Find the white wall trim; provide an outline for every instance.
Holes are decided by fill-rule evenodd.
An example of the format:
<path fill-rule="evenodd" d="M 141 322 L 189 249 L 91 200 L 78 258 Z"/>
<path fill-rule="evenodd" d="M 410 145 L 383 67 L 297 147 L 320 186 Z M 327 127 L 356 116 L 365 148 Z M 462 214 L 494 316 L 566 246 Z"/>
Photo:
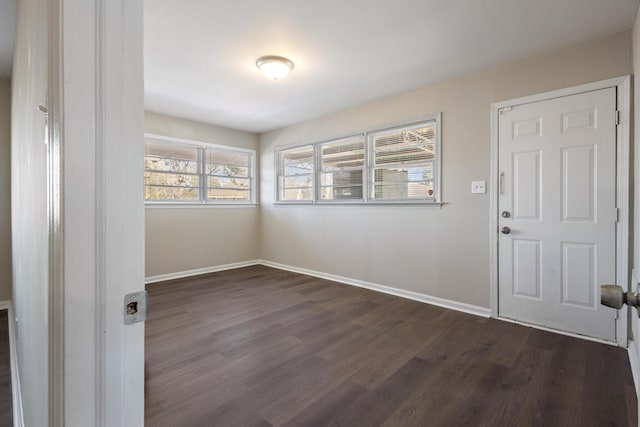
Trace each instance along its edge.
<path fill-rule="evenodd" d="M 144 283 L 149 284 L 183 278 L 221 271 L 257 265 L 261 263 L 257 258 L 253 260 L 226 264 L 178 272 L 146 277 Z"/>
<path fill-rule="evenodd" d="M 636 396 L 640 396 L 640 356 L 636 346 L 632 341 L 627 349 L 633 378 L 636 394 Z"/>
<path fill-rule="evenodd" d="M 10 351 L 10 366 L 11 372 L 12 394 L 13 422 L 14 427 L 24 427 L 24 421 L 22 399 L 20 378 L 17 357 L 16 327 L 15 322 L 15 317 L 13 309 L 13 305 L 11 301 L 2 301 L 0 304 L 0 309 L 8 309 L 8 320 Z"/>
<path fill-rule="evenodd" d="M 491 316 L 491 311 L 487 308 L 478 306 L 432 296 L 420 293 L 387 286 L 345 277 L 292 266 L 278 263 L 266 260 L 259 260 L 258 264 L 270 267 L 298 273 L 321 278 L 345 284 L 368 289 L 396 296 L 429 304 L 487 318 Z"/>
<path fill-rule="evenodd" d="M 621 111 L 621 123 L 617 128 L 617 206 L 620 212 L 619 221 L 616 228 L 616 280 L 624 289 L 629 289 L 628 273 L 629 215 L 629 151 L 630 143 L 629 139 L 630 131 L 630 76 L 622 76 L 610 79 L 495 103 L 491 104 L 490 196 L 490 239 L 489 243 L 490 255 L 490 298 L 491 312 L 494 317 L 499 317 L 498 296 L 498 247 L 497 243 L 498 221 L 498 112 L 501 108 L 514 106 L 567 96 L 612 87 L 617 89 L 617 109 Z M 619 320 L 616 323 L 616 340 L 619 347 L 628 347 L 628 332 L 627 328 L 628 310 L 619 310 Z"/>

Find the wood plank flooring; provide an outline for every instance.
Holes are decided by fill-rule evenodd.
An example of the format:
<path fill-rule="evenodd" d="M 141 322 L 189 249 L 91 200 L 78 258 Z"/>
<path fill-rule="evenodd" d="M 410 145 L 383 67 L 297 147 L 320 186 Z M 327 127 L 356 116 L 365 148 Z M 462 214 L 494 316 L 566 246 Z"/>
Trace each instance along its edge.
<path fill-rule="evenodd" d="M 146 426 L 601 426 L 636 426 L 637 414 L 636 398 L 626 350 L 490 319 L 486 319 L 380 293 L 262 266 L 255 266 L 148 286 L 151 310 L 146 326 Z"/>
<path fill-rule="evenodd" d="M 8 324 L 8 310 L 0 310 L 0 426 L 13 426 L 12 401 L 11 367 L 10 362 L 10 344 Z"/>

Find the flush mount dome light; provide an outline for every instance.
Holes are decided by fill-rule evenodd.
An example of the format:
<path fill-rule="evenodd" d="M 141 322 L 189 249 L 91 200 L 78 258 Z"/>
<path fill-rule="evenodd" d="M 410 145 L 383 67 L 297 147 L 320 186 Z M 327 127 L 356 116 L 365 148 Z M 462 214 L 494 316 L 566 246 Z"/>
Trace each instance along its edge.
<path fill-rule="evenodd" d="M 286 58 L 279 56 L 263 56 L 256 61 L 257 66 L 269 79 L 277 80 L 285 77 L 294 67 L 293 62 Z"/>

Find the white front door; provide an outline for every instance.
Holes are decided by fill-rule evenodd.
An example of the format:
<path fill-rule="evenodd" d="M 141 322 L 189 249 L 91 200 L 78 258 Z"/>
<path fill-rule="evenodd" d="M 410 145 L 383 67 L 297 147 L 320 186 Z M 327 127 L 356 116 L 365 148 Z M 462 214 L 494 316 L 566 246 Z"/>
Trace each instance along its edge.
<path fill-rule="evenodd" d="M 498 316 L 564 331 L 612 341 L 616 340 L 616 310 L 599 305 L 599 285 L 609 283 L 614 284 L 616 277 L 616 126 L 615 122 L 616 88 L 609 88 L 501 109 L 498 120 L 499 181 L 498 216 L 499 283 Z"/>

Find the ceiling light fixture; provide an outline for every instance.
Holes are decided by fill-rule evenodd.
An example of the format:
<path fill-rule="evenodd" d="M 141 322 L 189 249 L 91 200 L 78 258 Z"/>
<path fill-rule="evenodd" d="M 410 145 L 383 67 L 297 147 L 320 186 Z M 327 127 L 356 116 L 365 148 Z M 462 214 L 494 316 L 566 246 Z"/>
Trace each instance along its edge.
<path fill-rule="evenodd" d="M 269 79 L 277 80 L 285 77 L 294 67 L 293 62 L 286 58 L 279 56 L 269 55 L 271 56 L 263 56 L 256 61 L 256 65 Z"/>

